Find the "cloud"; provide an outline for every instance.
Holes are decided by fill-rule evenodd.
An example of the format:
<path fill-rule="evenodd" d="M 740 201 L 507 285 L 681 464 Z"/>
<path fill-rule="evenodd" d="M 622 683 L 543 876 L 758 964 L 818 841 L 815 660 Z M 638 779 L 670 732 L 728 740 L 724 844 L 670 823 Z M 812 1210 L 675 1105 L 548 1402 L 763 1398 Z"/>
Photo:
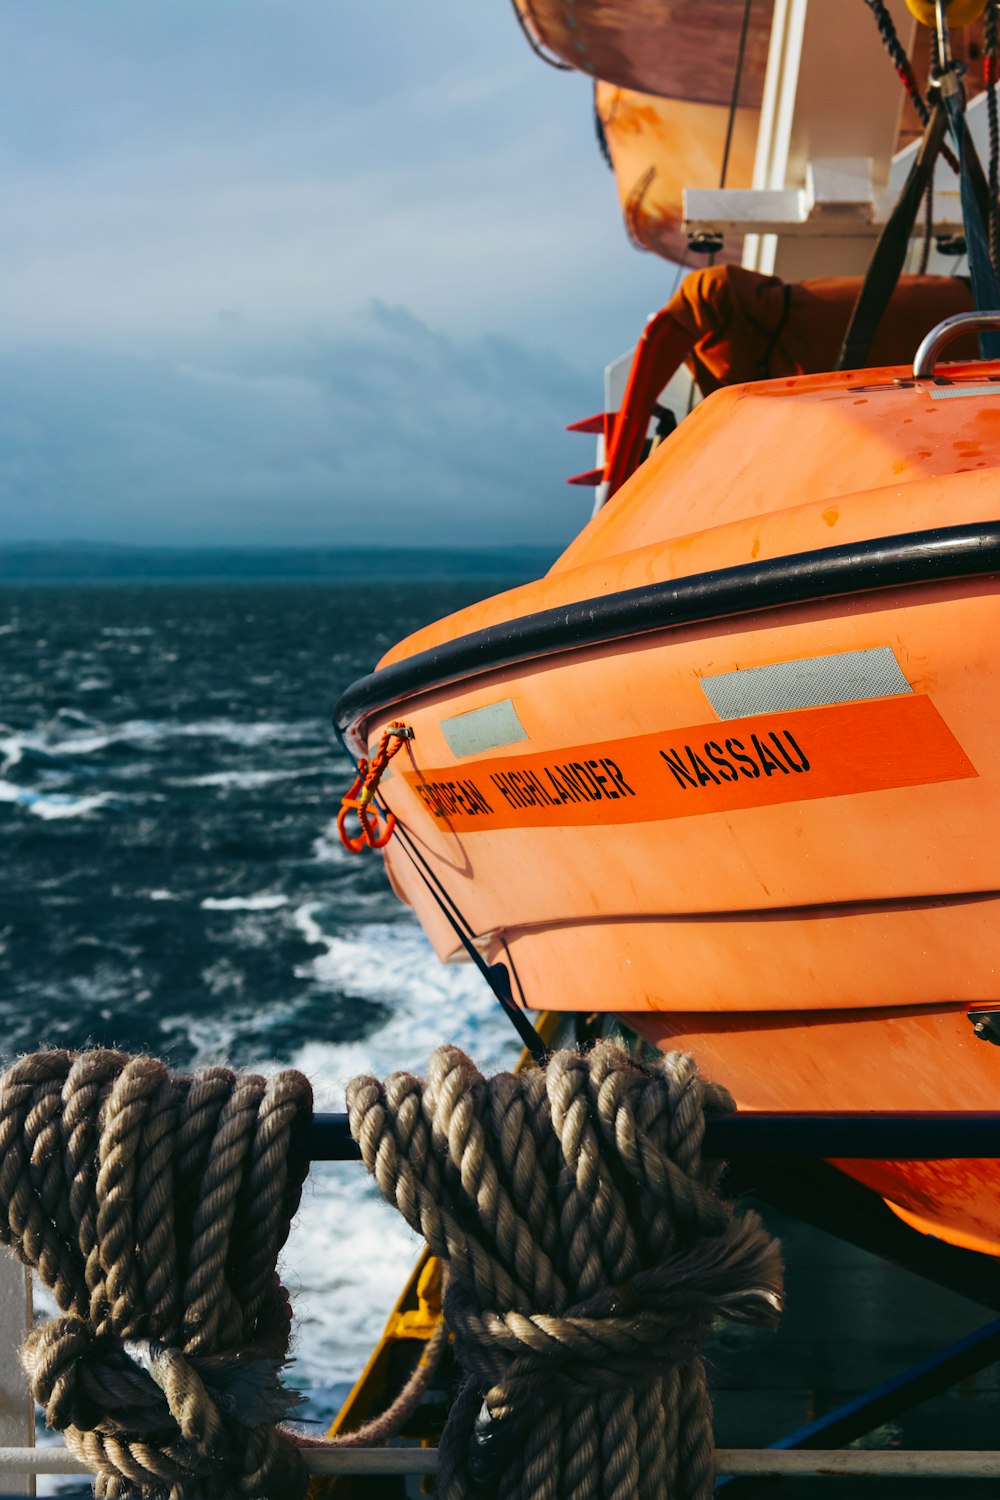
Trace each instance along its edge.
<path fill-rule="evenodd" d="M 316 330 L 304 337 L 179 360 L 66 349 L 0 351 L 0 535 L 6 540 L 58 538 L 200 544 L 334 545 L 338 543 L 447 544 L 520 541 L 553 544 L 568 540 L 585 518 L 589 495 L 565 487 L 564 476 L 590 459 L 563 427 L 594 400 L 589 381 L 565 362 L 497 334 L 461 340 L 431 328 L 403 307 L 375 304 L 338 330 Z"/>
<path fill-rule="evenodd" d="M 530 54 L 507 8 L 444 0 L 415 7 L 384 0 L 253 0 L 205 5 L 203 0 L 104 0 L 98 9 L 52 0 L 43 7 L 10 8 L 0 19 L 0 43 L 9 62 L 5 139 L 0 149 L 2 329 L 8 338 L 114 345 L 203 339 L 234 313 L 260 335 L 347 317 L 372 296 L 415 308 L 424 319 L 456 335 L 502 327 L 600 366 L 620 351 L 669 289 L 669 269 L 630 250 L 619 220 L 615 190 L 592 139 L 590 81 L 545 70 Z"/>
<path fill-rule="evenodd" d="M 0 6 L 7 125 L 0 140 L 0 504 L 0 532 L 12 536 L 188 541 L 335 542 L 377 512 L 400 540 L 505 540 L 512 528 L 547 541 L 572 532 L 587 509 L 587 493 L 564 488 L 565 474 L 589 466 L 591 449 L 560 431 L 565 422 L 598 409 L 603 365 L 628 347 L 669 290 L 671 268 L 631 250 L 620 225 L 614 184 L 595 150 L 589 80 L 550 71 L 531 56 L 506 6 L 439 0 L 408 6 L 392 0 L 107 0 L 47 0 L 44 6 Z"/>

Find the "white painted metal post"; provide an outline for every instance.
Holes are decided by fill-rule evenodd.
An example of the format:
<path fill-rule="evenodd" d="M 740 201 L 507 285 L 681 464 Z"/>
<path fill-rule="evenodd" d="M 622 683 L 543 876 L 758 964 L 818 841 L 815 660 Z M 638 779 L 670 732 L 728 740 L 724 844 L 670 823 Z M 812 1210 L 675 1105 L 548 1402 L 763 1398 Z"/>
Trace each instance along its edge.
<path fill-rule="evenodd" d="M 841 0 L 776 0 L 759 128 L 753 187 L 764 191 L 806 189 L 810 162 L 833 158 L 871 161 L 871 180 L 876 193 L 886 185 L 902 106 L 902 93 L 869 11 L 862 5 L 844 5 Z M 853 236 L 840 234 L 830 239 L 753 234 L 746 237 L 743 263 L 749 268 L 795 280 L 805 276 L 859 273 L 866 268 L 877 231 L 873 227 Z M 886 0 L 904 46 L 911 47 L 915 23 L 903 0 Z"/>
<path fill-rule="evenodd" d="M 32 1306 L 30 1272 L 7 1250 L 0 1247 L 0 1447 L 31 1448 L 34 1444 L 35 1421 L 34 1409 L 18 1352 L 31 1326 Z M 35 1493 L 34 1476 L 23 1473 L 4 1475 L 3 1487 L 8 1494 L 31 1495 Z"/>

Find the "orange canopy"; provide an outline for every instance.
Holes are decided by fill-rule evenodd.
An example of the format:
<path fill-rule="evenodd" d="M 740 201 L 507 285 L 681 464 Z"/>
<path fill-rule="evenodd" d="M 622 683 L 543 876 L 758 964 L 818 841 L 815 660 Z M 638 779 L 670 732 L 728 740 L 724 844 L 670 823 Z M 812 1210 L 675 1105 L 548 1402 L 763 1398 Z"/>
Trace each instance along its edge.
<path fill-rule="evenodd" d="M 653 404 L 681 363 L 685 361 L 704 395 L 721 387 L 774 377 L 817 373 L 833 369 L 860 286 L 859 277 L 828 278 L 788 285 L 776 277 L 758 274 L 738 266 L 720 265 L 688 274 L 673 299 L 647 324 L 634 355 L 624 399 L 611 436 L 605 477 L 613 494 L 640 463 Z M 901 277 L 874 341 L 869 364 L 875 366 L 910 362 L 922 337 L 941 319 L 972 308 L 971 292 L 963 281 L 950 277 Z M 955 345 L 954 358 L 975 357 L 975 347 Z"/>

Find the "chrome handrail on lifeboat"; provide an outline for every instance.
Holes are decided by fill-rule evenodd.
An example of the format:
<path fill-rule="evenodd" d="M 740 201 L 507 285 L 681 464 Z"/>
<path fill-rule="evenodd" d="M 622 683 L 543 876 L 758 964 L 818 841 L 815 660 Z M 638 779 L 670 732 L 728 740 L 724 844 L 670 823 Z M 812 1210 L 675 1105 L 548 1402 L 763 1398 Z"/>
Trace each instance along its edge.
<path fill-rule="evenodd" d="M 918 379 L 928 379 L 934 375 L 938 357 L 947 344 L 963 334 L 990 331 L 1000 331 L 1000 310 L 986 310 L 958 314 L 948 317 L 934 327 L 921 342 L 916 353 L 913 366 L 913 378 Z"/>

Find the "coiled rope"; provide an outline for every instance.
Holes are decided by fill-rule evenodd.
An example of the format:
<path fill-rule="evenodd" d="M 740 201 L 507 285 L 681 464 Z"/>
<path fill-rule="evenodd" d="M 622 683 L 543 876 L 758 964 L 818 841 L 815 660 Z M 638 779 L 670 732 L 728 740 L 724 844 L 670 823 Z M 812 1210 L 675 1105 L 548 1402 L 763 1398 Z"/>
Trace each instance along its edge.
<path fill-rule="evenodd" d="M 728 1093 L 701 1080 L 690 1058 L 676 1053 L 643 1067 L 618 1046 L 603 1041 L 591 1053 L 559 1052 L 542 1068 L 485 1079 L 461 1052 L 445 1046 L 432 1055 L 426 1082 L 408 1074 L 356 1079 L 347 1089 L 351 1128 L 380 1190 L 448 1265 L 447 1322 L 463 1379 L 442 1439 L 439 1492 L 447 1500 L 494 1492 L 506 1500 L 706 1500 L 714 1487 L 711 1415 L 699 1346 L 716 1318 L 773 1323 L 781 1306 L 779 1250 L 751 1212 L 737 1218 L 716 1191 L 722 1165 L 702 1160 L 705 1112 L 733 1108 Z M 267 1079 L 213 1067 L 193 1078 L 173 1076 L 155 1059 L 99 1050 L 75 1054 L 54 1049 L 22 1058 L 0 1079 L 0 1238 L 52 1289 L 62 1313 L 31 1334 L 22 1353 L 34 1396 L 73 1452 L 95 1472 L 97 1495 L 171 1500 L 296 1499 L 306 1488 L 305 1443 L 277 1425 L 298 1398 L 281 1385 L 292 1313 L 274 1266 L 300 1197 L 301 1169 L 291 1166 L 292 1127 L 311 1107 L 311 1086 L 295 1071 Z M 351 1444 L 387 1440 L 425 1392 L 447 1335 L 442 1325 L 406 1389 L 375 1422 L 341 1440 Z"/>
<path fill-rule="evenodd" d="M 274 1425 L 299 1398 L 281 1385 L 279 1374 L 287 1354 L 292 1312 L 274 1267 L 299 1201 L 302 1176 L 290 1166 L 290 1134 L 295 1117 L 311 1111 L 311 1085 L 296 1071 L 267 1078 L 212 1067 L 194 1078 L 173 1076 L 154 1058 L 97 1050 L 76 1054 L 54 1049 L 19 1059 L 0 1080 L 0 1237 L 51 1289 L 63 1314 L 34 1331 L 22 1352 L 33 1395 L 71 1450 L 95 1472 L 98 1496 L 142 1495 L 172 1500 L 236 1496 L 295 1498 L 305 1490 L 307 1473 L 297 1445 Z"/>
<path fill-rule="evenodd" d="M 699 1347 L 717 1317 L 770 1323 L 780 1311 L 781 1266 L 778 1248 L 752 1212 L 736 1217 L 717 1192 L 721 1166 L 701 1158 L 705 1111 L 732 1109 L 728 1093 L 701 1080 L 690 1057 L 675 1053 L 643 1067 L 615 1044 L 602 1042 L 589 1054 L 557 1052 L 544 1068 L 485 1079 L 459 1050 L 446 1046 L 433 1053 L 425 1081 L 406 1073 L 357 1079 L 347 1089 L 351 1128 L 380 1190 L 449 1266 L 445 1311 L 464 1378 L 442 1438 L 438 1490 L 444 1500 L 464 1500 L 490 1487 L 504 1500 L 707 1500 L 714 1484 L 710 1405 Z"/>

